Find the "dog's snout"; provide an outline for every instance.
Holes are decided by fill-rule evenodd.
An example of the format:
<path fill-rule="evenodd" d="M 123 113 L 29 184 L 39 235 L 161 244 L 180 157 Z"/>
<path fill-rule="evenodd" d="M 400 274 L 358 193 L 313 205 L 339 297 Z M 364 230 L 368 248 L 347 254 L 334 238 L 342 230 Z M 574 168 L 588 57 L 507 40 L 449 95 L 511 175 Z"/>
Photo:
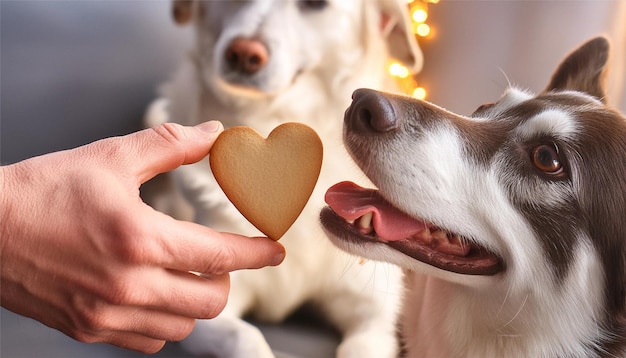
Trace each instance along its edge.
<path fill-rule="evenodd" d="M 368 89 L 357 89 L 352 96 L 352 103 L 345 115 L 345 120 L 352 130 L 364 133 L 367 132 L 374 132 L 383 133 L 391 131 L 397 128 L 398 122 L 396 114 L 393 105 L 383 93 Z"/>
<path fill-rule="evenodd" d="M 259 40 L 244 38 L 237 38 L 232 41 L 226 50 L 225 57 L 229 67 L 233 70 L 248 74 L 253 74 L 260 70 L 267 62 L 269 57 L 267 47 Z"/>

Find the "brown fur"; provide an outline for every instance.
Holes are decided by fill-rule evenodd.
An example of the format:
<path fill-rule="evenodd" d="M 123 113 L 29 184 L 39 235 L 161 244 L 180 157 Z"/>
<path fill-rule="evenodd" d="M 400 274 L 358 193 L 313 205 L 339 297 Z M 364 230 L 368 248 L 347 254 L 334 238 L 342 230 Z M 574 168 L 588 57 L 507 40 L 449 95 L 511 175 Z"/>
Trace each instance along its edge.
<path fill-rule="evenodd" d="M 558 67 L 545 90 L 536 97 L 516 90 L 493 105 L 481 106 L 470 119 L 449 112 L 435 105 L 411 98 L 364 90 L 355 91 L 354 102 L 346 113 L 344 139 L 351 155 L 379 189 L 377 194 L 416 220 L 426 220 L 452 234 L 460 228 L 459 235 L 474 235 L 470 244 L 494 245 L 503 264 L 497 271 L 474 271 L 469 273 L 495 277 L 488 286 L 473 286 L 467 283 L 472 278 L 455 275 L 452 264 L 436 270 L 438 261 L 421 256 L 420 245 L 415 236 L 388 242 L 377 237 L 376 227 L 364 234 L 329 208 L 322 211 L 322 221 L 338 246 L 365 257 L 393 262 L 405 268 L 407 289 L 401 322 L 407 357 L 436 356 L 548 356 L 626 357 L 626 117 L 608 106 L 605 89 L 609 44 L 604 37 L 591 40 L 569 55 Z M 517 232 L 500 229 L 499 212 L 490 207 L 489 195 L 473 197 L 472 188 L 480 195 L 490 191 L 480 184 L 465 189 L 464 185 L 473 179 L 474 167 L 483 167 L 496 177 L 482 176 L 501 188 L 506 202 L 525 220 L 510 220 L 511 225 L 519 225 Z M 562 169 L 555 175 L 532 162 L 533 149 L 544 146 L 552 148 Z M 528 276 L 516 288 L 514 281 L 521 271 Z M 460 149 L 446 152 L 446 145 Z M 460 153 L 462 164 L 454 163 Z M 446 210 L 453 210 L 464 222 Z M 582 285 L 594 291 L 582 292 Z M 476 228 L 467 224 L 476 221 Z"/>

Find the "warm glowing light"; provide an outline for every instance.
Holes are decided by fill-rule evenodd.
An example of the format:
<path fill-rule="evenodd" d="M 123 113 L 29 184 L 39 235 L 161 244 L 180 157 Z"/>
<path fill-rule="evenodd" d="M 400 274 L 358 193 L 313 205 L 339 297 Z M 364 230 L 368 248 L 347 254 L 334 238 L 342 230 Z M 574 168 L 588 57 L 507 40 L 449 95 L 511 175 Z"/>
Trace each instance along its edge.
<path fill-rule="evenodd" d="M 412 12 L 412 17 L 413 21 L 418 22 L 416 23 L 421 23 L 425 22 L 428 17 L 428 14 L 426 10 L 421 8 L 414 9 L 416 10 Z"/>
<path fill-rule="evenodd" d="M 405 78 L 409 76 L 410 75 L 410 71 L 404 66 L 396 62 L 393 62 L 389 67 L 389 73 L 393 76 L 401 78 Z"/>
<path fill-rule="evenodd" d="M 415 28 L 415 30 L 416 34 L 422 37 L 427 37 L 430 32 L 430 26 L 424 23 L 420 24 Z"/>
<path fill-rule="evenodd" d="M 426 98 L 426 90 L 422 87 L 418 87 L 413 90 L 412 95 L 415 98 L 422 100 Z"/>
<path fill-rule="evenodd" d="M 427 39 L 432 39 L 434 35 L 430 26 L 426 22 L 429 17 L 429 5 L 439 3 L 440 0 L 406 0 L 411 20 L 411 26 L 413 31 L 416 36 Z M 404 93 L 412 95 L 415 98 L 422 100 L 427 97 L 427 90 L 423 87 L 419 87 L 416 79 L 408 68 L 399 63 L 396 62 L 389 64 L 388 71 L 391 76 L 395 78 L 399 89 Z"/>

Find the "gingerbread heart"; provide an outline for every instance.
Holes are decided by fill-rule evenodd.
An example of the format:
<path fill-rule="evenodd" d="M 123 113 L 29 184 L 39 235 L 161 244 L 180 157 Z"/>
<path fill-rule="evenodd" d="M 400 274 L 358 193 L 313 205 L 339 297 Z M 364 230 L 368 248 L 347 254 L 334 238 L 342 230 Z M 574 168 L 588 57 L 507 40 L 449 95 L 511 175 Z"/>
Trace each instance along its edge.
<path fill-rule="evenodd" d="M 320 173 L 323 154 L 322 142 L 314 130 L 303 124 L 292 122 L 277 126 L 266 139 L 250 127 L 233 127 L 222 132 L 211 149 L 209 159 L 211 168 L 218 183 L 228 198 L 248 221 L 273 240 L 279 240 L 300 215 L 313 191 Z"/>

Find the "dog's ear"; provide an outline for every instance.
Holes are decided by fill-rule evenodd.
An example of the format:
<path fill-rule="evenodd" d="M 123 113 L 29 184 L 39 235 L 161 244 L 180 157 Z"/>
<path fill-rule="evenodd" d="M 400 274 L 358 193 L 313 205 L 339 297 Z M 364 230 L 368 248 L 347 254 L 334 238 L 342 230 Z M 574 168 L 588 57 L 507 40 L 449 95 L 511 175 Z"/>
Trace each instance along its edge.
<path fill-rule="evenodd" d="M 410 17 L 406 0 L 379 0 L 381 12 L 381 28 L 387 40 L 391 56 L 395 59 L 402 62 L 412 73 L 417 73 L 422 69 L 423 63 L 423 55 L 411 26 Z"/>
<path fill-rule="evenodd" d="M 545 91 L 562 90 L 573 90 L 587 93 L 596 97 L 606 103 L 606 76 L 610 45 L 608 39 L 604 37 L 597 37 L 585 43 L 563 60 L 553 75 L 549 85 Z"/>
<path fill-rule="evenodd" d="M 192 19 L 193 15 L 193 0 L 172 0 L 172 15 L 174 20 L 177 24 L 182 25 L 189 23 Z"/>

